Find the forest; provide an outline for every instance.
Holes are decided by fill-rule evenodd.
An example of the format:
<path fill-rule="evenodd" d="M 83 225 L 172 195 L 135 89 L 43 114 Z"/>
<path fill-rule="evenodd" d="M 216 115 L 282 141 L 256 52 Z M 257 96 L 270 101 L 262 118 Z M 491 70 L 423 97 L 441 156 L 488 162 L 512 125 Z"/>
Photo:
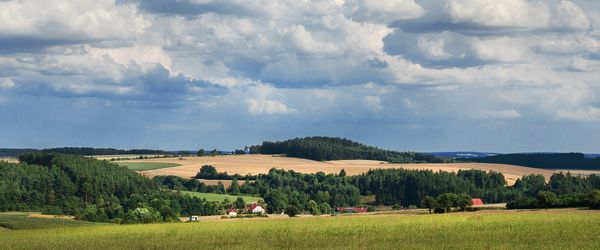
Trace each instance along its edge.
<path fill-rule="evenodd" d="M 256 146 L 253 147 L 254 151 L 258 151 L 262 154 L 282 154 L 291 157 L 303 158 L 320 161 L 339 160 L 348 160 L 357 159 L 387 161 L 393 163 L 441 163 L 449 160 L 433 156 L 428 154 L 412 152 L 400 152 L 380 149 L 376 147 L 369 146 L 343 138 L 333 137 L 307 137 L 303 138 L 297 138 L 284 141 L 271 142 L 267 141 L 263 142 L 260 147 Z"/>
<path fill-rule="evenodd" d="M 494 163 L 515 165 L 546 169 L 559 169 L 564 170 L 573 169 L 600 170 L 600 158 L 586 158 L 584 154 L 580 153 L 530 153 L 528 154 L 522 153 L 516 154 L 503 154 L 483 157 L 479 158 L 457 159 L 458 160 L 467 162 Z"/>
<path fill-rule="evenodd" d="M 456 173 L 426 170 L 384 169 L 372 170 L 357 176 L 346 176 L 344 170 L 337 174 L 325 174 L 321 172 L 313 174 L 304 174 L 276 169 L 271 169 L 268 174 L 253 176 L 244 176 L 245 180 L 238 179 L 239 176 L 230 176 L 225 173 L 219 173 L 211 166 L 202 166 L 198 175 L 209 173 L 214 176 L 234 181 L 227 190 L 222 185 L 214 186 L 207 186 L 195 184 L 190 180 L 172 176 L 158 176 L 153 179 L 159 184 L 167 188 L 194 191 L 260 196 L 265 200 L 271 212 L 277 212 L 289 205 L 310 211 L 313 204 L 327 204 L 331 207 L 350 206 L 360 205 L 360 197 L 374 195 L 376 200 L 371 205 L 384 205 L 398 207 L 426 207 L 425 200 L 449 193 L 480 198 L 486 203 L 499 203 L 536 198 L 540 193 L 545 192 L 561 195 L 574 195 L 580 198 L 600 189 L 600 175 L 579 176 L 568 173 L 554 173 L 547 184 L 543 175 L 527 175 L 517 180 L 513 186 L 508 186 L 502 173 L 477 170 L 461 170 Z M 587 204 L 587 200 L 582 198 L 578 204 Z"/>
<path fill-rule="evenodd" d="M 80 156 L 76 156 L 53 153 L 38 153 L 21 154 L 19 164 L 0 162 L 0 211 L 41 211 L 51 214 L 62 214 L 73 215 L 80 219 L 92 221 L 123 223 L 145 223 L 176 220 L 181 216 L 193 214 L 211 215 L 219 212 L 220 204 L 210 203 L 200 199 L 180 195 L 176 193 L 159 189 L 159 185 L 137 173 L 112 163 Z"/>

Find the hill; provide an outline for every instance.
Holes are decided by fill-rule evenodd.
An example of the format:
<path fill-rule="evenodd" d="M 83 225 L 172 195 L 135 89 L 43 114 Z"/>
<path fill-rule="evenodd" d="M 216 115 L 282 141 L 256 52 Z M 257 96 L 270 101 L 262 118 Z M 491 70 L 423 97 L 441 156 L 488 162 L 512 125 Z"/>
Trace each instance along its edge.
<path fill-rule="evenodd" d="M 583 153 L 521 153 L 517 154 L 506 154 L 496 155 L 478 158 L 463 158 L 458 160 L 470 162 L 489 163 L 508 164 L 522 166 L 545 169 L 582 170 L 600 170 L 600 158 L 587 158 Z"/>
<path fill-rule="evenodd" d="M 134 149 L 126 150 L 110 148 L 77 147 L 59 147 L 57 148 L 49 148 L 40 150 L 36 149 L 22 149 L 0 148 L 0 157 L 16 157 L 22 154 L 36 152 L 53 153 L 57 153 L 75 155 L 97 156 L 98 155 L 149 155 L 147 154 L 156 155 L 167 155 L 172 153 L 165 151 L 161 150 L 143 149 Z"/>
<path fill-rule="evenodd" d="M 284 141 L 271 142 L 267 141 L 263 142 L 260 148 L 260 154 L 283 154 L 289 157 L 294 157 L 314 160 L 319 161 L 344 160 L 354 160 L 354 159 L 383 161 L 394 163 L 443 163 L 444 159 L 428 154 L 411 152 L 402 152 L 380 149 L 376 147 L 366 145 L 343 138 L 333 137 L 307 137 L 303 138 L 297 138 Z"/>

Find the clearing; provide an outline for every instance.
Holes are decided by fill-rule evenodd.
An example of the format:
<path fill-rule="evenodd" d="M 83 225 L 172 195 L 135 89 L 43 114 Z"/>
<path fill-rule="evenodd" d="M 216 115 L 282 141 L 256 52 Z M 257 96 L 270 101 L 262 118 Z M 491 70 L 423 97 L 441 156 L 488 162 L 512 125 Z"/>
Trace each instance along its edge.
<path fill-rule="evenodd" d="M 512 211 L 482 212 L 465 212 L 437 215 L 370 215 L 291 218 L 283 220 L 275 218 L 257 219 L 241 219 L 206 221 L 194 223 L 182 223 L 139 225 L 108 225 L 73 228 L 62 228 L 31 230 L 10 230 L 1 232 L 0 247 L 8 249 L 299 249 L 492 249 L 600 249 L 600 212 L 587 210 L 571 210 Z"/>
<path fill-rule="evenodd" d="M 176 163 L 154 162 L 116 162 L 118 165 L 127 167 L 131 170 L 138 171 L 146 171 L 160 169 L 176 167 L 181 165 Z"/>
<path fill-rule="evenodd" d="M 234 202 L 238 197 L 242 197 L 246 203 L 255 203 L 262 199 L 259 197 L 248 196 L 244 196 L 240 195 L 241 196 L 229 195 L 222 194 L 206 193 L 195 192 L 185 191 L 177 191 L 188 195 L 189 195 L 193 197 L 204 198 L 208 201 L 217 201 L 221 202 L 227 199 L 231 202 Z"/>
<path fill-rule="evenodd" d="M 0 213 L 0 229 L 12 229 L 16 230 L 27 229 L 33 229 L 65 227 L 73 227 L 97 225 L 99 224 L 95 223 L 75 220 L 70 216 L 43 215 L 39 213 L 23 212 L 6 212 L 4 213 Z"/>
<path fill-rule="evenodd" d="M 370 169 L 384 169 L 393 168 L 416 169 L 423 169 L 437 171 L 457 172 L 459 170 L 476 169 L 488 171 L 494 171 L 503 173 L 509 185 L 513 185 L 517 178 L 531 174 L 541 174 L 545 176 L 546 180 L 549 180 L 550 176 L 557 171 L 502 164 L 472 163 L 420 164 L 391 164 L 379 161 L 363 160 L 348 160 L 330 161 L 322 162 L 304 159 L 271 155 L 233 155 L 229 156 L 169 158 L 148 159 L 124 161 L 118 163 L 131 163 L 135 162 L 150 163 L 168 163 L 179 164 L 182 166 L 145 171 L 141 173 L 151 178 L 158 175 L 174 175 L 189 178 L 194 177 L 202 165 L 212 165 L 216 167 L 219 172 L 227 172 L 230 174 L 237 174 L 244 175 L 248 174 L 255 175 L 261 173 L 266 173 L 272 168 L 278 168 L 305 173 L 313 173 L 321 171 L 327 173 L 338 173 L 342 168 L 350 175 L 357 175 L 366 172 Z M 600 173 L 600 171 L 589 171 L 585 173 Z"/>

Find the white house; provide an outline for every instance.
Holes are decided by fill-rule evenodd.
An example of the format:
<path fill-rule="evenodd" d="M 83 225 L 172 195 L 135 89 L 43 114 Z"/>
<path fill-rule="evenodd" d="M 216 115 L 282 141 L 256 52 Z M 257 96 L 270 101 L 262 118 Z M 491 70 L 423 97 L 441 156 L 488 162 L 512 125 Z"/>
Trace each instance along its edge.
<path fill-rule="evenodd" d="M 251 212 L 253 213 L 257 213 L 262 214 L 266 213 L 266 210 L 260 206 L 258 205 L 256 205 L 252 210 Z"/>
<path fill-rule="evenodd" d="M 237 211 L 234 209 L 231 209 L 227 210 L 227 212 L 228 216 L 233 217 L 237 216 Z"/>

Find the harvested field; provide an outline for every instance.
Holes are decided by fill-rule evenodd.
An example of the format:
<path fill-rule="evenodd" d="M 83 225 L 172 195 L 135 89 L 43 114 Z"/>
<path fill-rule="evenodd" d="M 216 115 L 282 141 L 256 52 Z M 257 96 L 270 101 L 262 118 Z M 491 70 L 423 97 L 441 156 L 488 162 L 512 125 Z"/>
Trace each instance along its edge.
<path fill-rule="evenodd" d="M 457 172 L 458 170 L 477 169 L 488 171 L 496 171 L 504 174 L 509 185 L 513 185 L 516 180 L 524 175 L 535 174 L 543 174 L 548 181 L 550 176 L 557 171 L 501 164 L 473 163 L 424 164 L 390 164 L 378 161 L 362 160 L 345 160 L 321 162 L 303 159 L 270 155 L 231 155 L 233 156 L 199 157 L 186 157 L 181 159 L 175 158 L 149 159 L 125 161 L 128 162 L 149 162 L 176 163 L 182 165 L 177 167 L 145 171 L 141 172 L 145 175 L 151 178 L 158 175 L 175 175 L 187 178 L 194 177 L 202 165 L 212 165 L 216 167 L 219 172 L 227 172 L 230 174 L 237 174 L 244 175 L 248 174 L 255 175 L 261 173 L 266 173 L 272 168 L 278 168 L 305 173 L 313 173 L 321 171 L 327 173 L 337 173 L 344 168 L 348 175 L 357 175 L 366 172 L 370 169 L 386 169 L 393 168 L 416 169 L 439 171 Z"/>
<path fill-rule="evenodd" d="M 18 163 L 18 159 L 11 157 L 0 157 L 0 161 L 5 161 L 11 163 Z"/>

